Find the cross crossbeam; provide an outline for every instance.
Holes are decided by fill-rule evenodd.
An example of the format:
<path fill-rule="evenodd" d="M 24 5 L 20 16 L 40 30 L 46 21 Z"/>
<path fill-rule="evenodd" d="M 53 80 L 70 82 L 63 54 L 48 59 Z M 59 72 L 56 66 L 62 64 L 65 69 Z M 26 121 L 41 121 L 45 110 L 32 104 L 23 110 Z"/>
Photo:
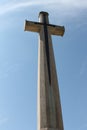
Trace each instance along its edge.
<path fill-rule="evenodd" d="M 29 21 L 26 20 L 25 23 L 25 31 L 30 31 L 39 33 L 42 27 L 43 25 L 44 27 L 44 23 L 37 22 Z M 50 24 L 46 24 L 47 27 L 51 35 L 58 35 L 63 36 L 65 31 L 65 30 L 64 26 L 59 26 Z"/>

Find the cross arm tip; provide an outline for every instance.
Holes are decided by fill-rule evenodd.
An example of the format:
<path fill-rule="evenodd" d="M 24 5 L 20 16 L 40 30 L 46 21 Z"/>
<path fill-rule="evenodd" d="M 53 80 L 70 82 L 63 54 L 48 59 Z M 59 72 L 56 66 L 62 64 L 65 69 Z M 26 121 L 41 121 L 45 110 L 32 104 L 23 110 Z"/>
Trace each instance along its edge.
<path fill-rule="evenodd" d="M 25 25 L 24 30 L 27 31 L 38 32 L 39 33 L 40 32 L 41 24 L 38 22 L 36 22 L 25 20 Z"/>
<path fill-rule="evenodd" d="M 63 25 L 62 27 L 62 31 L 61 36 L 64 36 L 65 31 L 65 27 Z"/>
<path fill-rule="evenodd" d="M 24 23 L 24 31 L 26 31 L 26 26 L 27 20 L 25 20 Z"/>
<path fill-rule="evenodd" d="M 48 28 L 49 30 L 52 35 L 56 35 L 63 36 L 65 31 L 65 27 L 63 26 L 51 25 L 49 23 Z"/>

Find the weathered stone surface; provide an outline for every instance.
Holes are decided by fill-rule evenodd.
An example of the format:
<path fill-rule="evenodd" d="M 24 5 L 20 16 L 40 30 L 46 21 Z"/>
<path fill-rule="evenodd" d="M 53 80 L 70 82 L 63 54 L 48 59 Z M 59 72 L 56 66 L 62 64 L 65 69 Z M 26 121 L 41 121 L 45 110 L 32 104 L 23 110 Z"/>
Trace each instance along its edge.
<path fill-rule="evenodd" d="M 57 78 L 55 63 L 53 51 L 51 36 L 49 30 L 48 31 L 48 43 L 46 43 L 45 39 L 44 28 L 43 26 L 42 28 L 39 35 L 40 39 L 39 42 L 39 46 L 38 51 L 39 49 L 38 60 L 38 130 L 63 130 L 63 125 L 62 116 L 60 100 L 59 92 L 59 88 Z M 48 17 L 48 15 L 47 14 L 43 15 L 43 13 L 39 15 L 40 22 L 44 22 L 43 17 L 46 17 L 46 23 L 49 24 Z M 46 45 L 47 44 L 48 44 L 49 59 L 47 58 Z M 49 80 L 49 71 L 50 69 L 50 73 L 51 83 Z M 49 64 L 50 64 L 48 67 L 48 61 L 46 60 L 49 60 Z"/>
<path fill-rule="evenodd" d="M 39 37 L 38 54 L 38 109 L 37 107 L 38 113 L 37 117 L 38 123 L 38 130 L 64 130 L 63 125 L 62 115 L 60 99 L 59 90 L 58 82 L 57 78 L 55 62 L 54 57 L 53 49 L 52 44 L 51 35 L 58 35 L 63 36 L 65 30 L 63 26 L 58 26 L 49 24 L 48 15 L 48 13 L 46 12 L 40 12 L 39 17 L 39 22 L 35 22 L 27 21 L 26 19 L 25 24 L 25 31 L 32 31 L 37 32 L 39 33 Z"/>

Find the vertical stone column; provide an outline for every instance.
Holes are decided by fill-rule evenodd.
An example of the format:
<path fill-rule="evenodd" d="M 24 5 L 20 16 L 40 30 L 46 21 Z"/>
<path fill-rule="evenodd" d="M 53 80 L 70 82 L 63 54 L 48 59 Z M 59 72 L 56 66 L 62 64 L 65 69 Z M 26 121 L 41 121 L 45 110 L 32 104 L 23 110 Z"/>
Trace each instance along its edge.
<path fill-rule="evenodd" d="M 39 39 L 38 56 L 38 116 L 37 114 L 38 120 L 38 130 L 63 130 L 63 125 L 62 116 L 60 100 L 59 92 L 59 88 L 57 78 L 55 63 L 53 51 L 51 36 L 49 31 L 47 27 L 47 24 L 49 24 L 48 13 L 44 12 L 40 12 L 39 16 L 39 20 L 42 24 L 43 22 L 43 27 L 42 27 L 39 35 Z"/>

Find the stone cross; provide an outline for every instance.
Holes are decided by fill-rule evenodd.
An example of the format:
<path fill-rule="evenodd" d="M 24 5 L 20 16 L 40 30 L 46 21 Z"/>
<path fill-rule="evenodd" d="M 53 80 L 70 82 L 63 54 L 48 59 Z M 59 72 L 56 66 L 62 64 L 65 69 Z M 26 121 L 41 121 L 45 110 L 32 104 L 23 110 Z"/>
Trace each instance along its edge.
<path fill-rule="evenodd" d="M 30 31 L 39 33 L 39 40 L 38 57 L 38 106 L 38 116 L 37 114 L 38 122 L 38 130 L 64 130 L 63 125 L 62 113 L 60 100 L 59 89 L 57 77 L 55 62 L 54 57 L 52 44 L 51 35 L 56 35 L 63 36 L 65 30 L 63 26 L 58 26 L 50 24 L 49 25 L 48 13 L 43 11 L 39 13 L 39 22 L 35 22 L 27 21 L 26 19 L 25 24 L 25 31 Z"/>

